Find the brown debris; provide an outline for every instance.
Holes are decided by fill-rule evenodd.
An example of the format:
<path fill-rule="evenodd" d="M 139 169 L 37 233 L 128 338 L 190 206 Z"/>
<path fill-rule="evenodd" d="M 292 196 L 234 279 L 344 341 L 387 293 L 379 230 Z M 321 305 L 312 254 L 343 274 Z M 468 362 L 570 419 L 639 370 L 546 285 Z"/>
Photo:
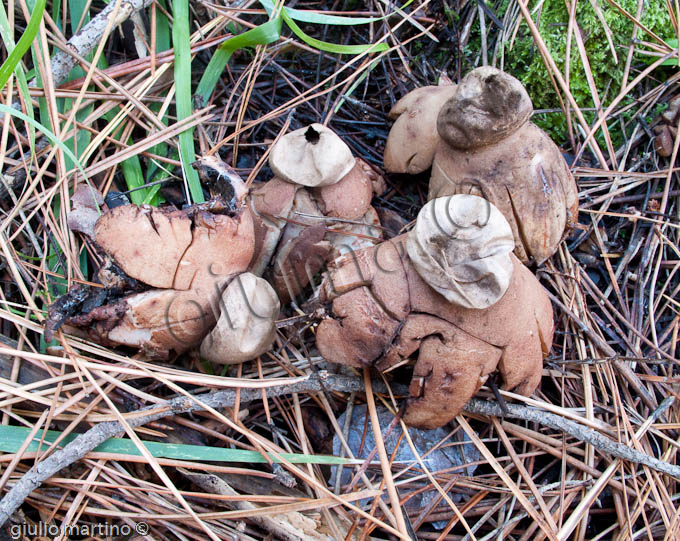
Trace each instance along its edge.
<path fill-rule="evenodd" d="M 73 231 L 79 232 L 85 235 L 91 240 L 94 236 L 94 228 L 97 221 L 102 214 L 106 209 L 104 199 L 101 193 L 90 185 L 84 183 L 79 185 L 70 198 L 72 207 L 67 216 L 67 221 L 69 228 Z"/>
<path fill-rule="evenodd" d="M 655 128 L 657 135 L 654 140 L 654 148 L 659 155 L 663 157 L 670 157 L 673 151 L 674 137 L 671 126 L 666 125 L 662 125 Z"/>

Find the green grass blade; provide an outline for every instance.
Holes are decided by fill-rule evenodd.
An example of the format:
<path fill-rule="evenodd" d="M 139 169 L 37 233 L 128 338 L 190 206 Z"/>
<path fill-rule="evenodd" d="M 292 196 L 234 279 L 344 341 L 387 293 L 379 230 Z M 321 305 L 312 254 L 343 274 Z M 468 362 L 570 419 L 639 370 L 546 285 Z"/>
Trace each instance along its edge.
<path fill-rule="evenodd" d="M 18 65 L 15 71 L 18 87 L 23 99 L 29 118 L 34 119 L 34 113 L 31 101 L 27 79 L 22 66 Z M 35 128 L 32 124 L 28 124 L 29 146 L 32 156 L 35 152 Z"/>
<path fill-rule="evenodd" d="M 27 77 L 23 67 L 19 61 L 14 71 L 16 78 L 18 88 L 24 102 L 28 116 L 33 119 L 34 113 L 27 82 Z M 10 52 L 15 49 L 15 44 L 12 38 L 12 33 L 4 6 L 4 4 L 0 3 L 0 35 L 7 51 Z M 35 151 L 35 129 L 32 125 L 28 125 L 29 145 L 32 155 Z"/>
<path fill-rule="evenodd" d="M 147 173 L 147 183 L 153 185 L 143 191 L 146 194 L 141 204 L 149 204 L 153 206 L 157 206 L 165 201 L 160 193 L 161 184 L 153 184 L 168 176 L 170 172 L 167 168 L 155 162 L 155 160 L 150 160 L 150 164 Z M 168 153 L 167 145 L 163 142 L 163 147 L 159 149 L 152 147 L 156 149 L 155 154 L 166 156 Z M 177 150 L 173 147 L 170 152 L 170 159 L 177 160 L 179 157 Z M 165 118 L 162 122 L 166 123 Z"/>
<path fill-rule="evenodd" d="M 49 139 L 51 143 L 60 148 L 68 158 L 70 158 L 75 165 L 80 171 L 86 180 L 87 176 L 80 162 L 70 149 L 61 141 L 57 137 L 54 133 L 42 124 L 24 114 L 14 109 L 3 104 L 0 104 L 0 113 L 6 113 L 14 116 L 33 126 L 40 131 Z"/>
<path fill-rule="evenodd" d="M 46 0 L 38 0 L 32 13 L 28 24 L 25 30 L 16 46 L 9 54 L 7 58 L 0 68 L 0 90 L 4 87 L 25 53 L 27 52 L 39 30 L 39 26 L 41 21 L 46 3 Z"/>
<path fill-rule="evenodd" d="M 156 52 L 159 53 L 167 50 L 171 48 L 171 33 L 169 19 L 161 9 L 156 9 Z M 149 204 L 156 206 L 164 201 L 159 192 L 161 185 L 155 185 L 144 191 L 144 198 L 141 204 Z M 152 183 L 167 175 L 167 172 L 162 170 L 153 160 L 149 160 L 146 173 L 146 183 Z M 168 152 L 168 144 L 164 142 L 155 145 L 149 149 L 149 153 L 161 156 L 167 156 Z M 161 108 L 161 103 L 153 103 L 148 106 L 154 113 L 158 114 Z M 166 10 L 166 4 L 165 0 L 157 0 L 160 7 Z M 167 115 L 159 119 L 164 125 L 168 125 Z"/>
<path fill-rule="evenodd" d="M 340 54 L 353 54 L 351 55 L 361 54 L 369 50 L 372 52 L 380 52 L 388 50 L 389 46 L 385 43 L 381 43 L 362 45 L 343 45 L 326 42 L 313 38 L 304 33 L 301 29 L 288 14 L 286 8 L 282 12 L 282 17 L 294 34 L 307 44 L 319 50 L 331 53 Z"/>
<path fill-rule="evenodd" d="M 139 156 L 133 156 L 120 163 L 122 173 L 128 190 L 133 190 L 145 184 L 143 169 Z M 139 205 L 146 203 L 150 203 L 156 207 L 161 201 L 160 196 L 156 198 L 150 197 L 146 200 L 150 189 L 138 189 L 129 193 L 132 203 Z M 104 114 L 102 118 L 108 122 L 112 122 L 118 113 L 120 109 L 117 106 Z M 128 146 L 133 144 L 132 138 L 128 138 L 127 142 Z M 122 134 L 117 134 L 113 136 L 119 141 Z M 158 108 L 160 104 L 153 104 L 153 106 Z M 151 148 L 156 150 L 156 147 Z"/>
<path fill-rule="evenodd" d="M 156 52 L 163 52 L 170 49 L 171 45 L 171 37 L 170 24 L 168 19 L 164 12 L 160 9 L 156 9 Z M 168 9 L 164 0 L 158 0 L 158 5 L 164 9 Z"/>
<path fill-rule="evenodd" d="M 68 0 L 68 7 L 70 18 L 71 32 L 75 34 L 78 30 L 90 20 L 89 13 L 85 13 L 85 8 L 89 6 L 88 0 Z"/>
<path fill-rule="evenodd" d="M 158 165 L 155 160 L 151 159 L 148 163 L 146 175 L 146 183 L 151 184 L 163 178 L 168 176 L 168 172 Z M 139 191 L 145 193 L 141 204 L 149 204 L 153 206 L 157 206 L 165 200 L 159 193 L 161 185 L 159 184 Z M 167 156 L 168 152 L 168 145 L 165 143 L 161 143 L 150 148 L 151 153 L 161 156 Z M 173 148 L 171 155 L 171 159 L 178 159 L 178 152 Z M 163 118 L 162 122 L 167 125 L 167 120 Z"/>
<path fill-rule="evenodd" d="M 381 21 L 395 14 L 391 13 L 382 17 L 354 17 L 331 15 L 304 10 L 284 7 L 285 10 L 289 17 L 300 22 L 316 24 L 324 24 L 340 26 L 349 26 L 372 23 Z M 258 0 L 270 16 L 275 8 L 274 3 L 270 0 Z M 410 0 L 401 7 L 402 10 L 414 1 Z"/>
<path fill-rule="evenodd" d="M 140 160 L 138 156 L 133 156 L 121 162 L 121 167 L 127 186 L 129 190 L 143 186 L 145 183 L 144 177 Z M 132 203 L 136 205 L 141 205 L 146 197 L 146 190 L 141 189 L 130 192 L 130 198 Z M 127 143 L 132 144 L 131 140 Z"/>
<path fill-rule="evenodd" d="M 260 452 L 246 450 L 183 444 L 177 444 L 143 441 L 144 444 L 153 457 L 192 461 L 264 463 L 266 459 Z M 26 427 L 4 425 L 0 427 L 0 451 L 8 453 L 16 453 L 30 433 L 30 429 Z M 324 455 L 312 455 L 289 453 L 281 453 L 282 458 L 292 463 L 303 464 L 323 464 L 344 465 L 353 462 L 346 458 Z M 93 452 L 112 453 L 139 456 L 143 456 L 134 442 L 128 439 L 112 438 L 95 448 Z M 27 452 L 36 452 L 39 448 L 39 438 L 44 435 L 45 442 L 52 443 L 60 436 L 62 432 L 49 430 L 45 433 L 41 433 L 28 445 Z M 63 446 L 74 440 L 79 434 L 69 434 L 59 443 Z M 271 454 L 271 458 L 275 463 L 280 461 Z M 43 443 L 42 450 L 47 447 Z"/>
<path fill-rule="evenodd" d="M 188 4 L 188 0 L 173 0 L 173 13 L 174 17 L 172 30 L 173 46 L 175 54 L 174 77 L 176 92 L 176 103 L 177 121 L 181 121 L 192 114 L 191 73 L 190 32 L 189 26 L 190 16 Z M 205 202 L 198 174 L 191 166 L 195 159 L 195 155 L 193 135 L 194 128 L 190 128 L 179 134 L 180 157 L 185 178 L 188 184 L 191 198 L 194 203 Z"/>
<path fill-rule="evenodd" d="M 662 66 L 680 66 L 680 58 L 675 57 L 677 58 L 670 58 L 666 60 L 661 63 Z M 670 39 L 669 41 L 668 39 L 668 43 L 673 49 L 678 49 L 678 39 Z"/>
<path fill-rule="evenodd" d="M 163 200 L 158 193 L 161 185 L 157 185 L 141 189 L 134 189 L 146 185 L 141 162 L 139 156 L 135 155 L 125 160 L 121 163 L 121 167 L 128 190 L 135 190 L 129 192 L 129 196 L 132 203 L 136 205 L 150 204 L 157 207 Z M 158 171 L 155 176 L 160 177 L 166 174 L 162 171 Z M 132 144 L 131 138 L 127 144 Z"/>
<path fill-rule="evenodd" d="M 39 121 L 47 130 L 52 131 L 52 123 L 46 98 L 43 96 L 38 98 L 38 115 Z M 31 50 L 33 65 L 37 67 L 38 63 L 37 57 L 38 55 L 37 51 L 42 49 L 42 47 L 39 42 L 39 47 L 33 46 Z M 39 88 L 43 87 L 43 82 L 40 70 L 34 69 L 34 76 L 37 82 L 36 86 Z"/>
<path fill-rule="evenodd" d="M 149 204 L 153 206 L 157 206 L 165 200 L 160 196 L 159 192 L 162 185 L 154 185 L 148 189 L 148 192 L 141 204 Z"/>
<path fill-rule="evenodd" d="M 306 35 L 293 20 L 315 24 L 348 25 L 365 24 L 382 20 L 394 14 L 373 18 L 363 18 L 328 15 L 284 7 L 281 15 L 270 21 L 232 38 L 221 44 L 213 56 L 200 81 L 195 93 L 201 104 L 205 104 L 210 96 L 233 52 L 241 48 L 271 43 L 279 39 L 282 23 L 284 19 L 293 32 L 308 45 L 327 52 L 346 54 L 360 54 L 370 49 L 376 52 L 388 50 L 387 44 L 371 45 L 341 45 L 320 41 Z M 260 3 L 270 15 L 274 12 L 274 3 L 270 0 L 260 0 Z M 408 0 L 401 9 L 406 7 L 414 0 Z"/>
<path fill-rule="evenodd" d="M 91 140 L 91 135 L 89 131 L 83 130 L 77 130 L 75 136 L 67 139 L 64 143 L 73 153 L 76 157 L 80 158 L 80 156 Z M 79 120 L 86 117 L 87 111 L 91 111 L 95 108 L 92 105 L 83 111 L 79 111 L 76 118 Z M 65 157 L 65 169 L 68 170 L 72 169 L 76 165 L 67 157 Z M 70 98 L 64 106 L 68 108 L 72 101 Z M 63 105 L 58 102 L 58 106 Z"/>
<path fill-rule="evenodd" d="M 62 4 L 61 0 L 54 0 L 51 4 L 51 15 L 52 19 L 56 24 L 59 29 L 63 34 L 63 29 L 62 27 L 60 14 L 62 13 L 61 8 L 62 8 Z"/>
<path fill-rule="evenodd" d="M 232 54 L 237 50 L 241 48 L 268 44 L 274 42 L 279 39 L 282 25 L 282 18 L 279 16 L 274 19 L 236 36 L 231 38 L 220 45 L 213 55 L 201 78 L 195 93 L 201 104 L 205 104 L 212 93 L 222 73 Z"/>

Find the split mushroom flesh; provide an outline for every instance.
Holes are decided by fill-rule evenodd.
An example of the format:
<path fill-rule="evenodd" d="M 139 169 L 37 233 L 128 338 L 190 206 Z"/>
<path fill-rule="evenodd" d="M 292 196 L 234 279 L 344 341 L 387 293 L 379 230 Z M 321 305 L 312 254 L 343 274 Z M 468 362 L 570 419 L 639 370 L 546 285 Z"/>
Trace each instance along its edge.
<path fill-rule="evenodd" d="M 435 428 L 450 421 L 493 373 L 498 372 L 503 388 L 525 395 L 531 394 L 540 382 L 543 360 L 551 347 L 553 330 L 552 307 L 545 291 L 530 271 L 510 251 L 509 224 L 498 226 L 496 210 L 484 211 L 488 203 L 470 194 L 444 198 L 446 205 L 434 200 L 419 214 L 416 226 L 410 233 L 342 257 L 332 262 L 322 284 L 321 301 L 330 304 L 329 316 L 320 323 L 316 335 L 316 344 L 322 356 L 329 361 L 356 367 L 373 366 L 382 371 L 390 371 L 407 364 L 414 364 L 404 421 L 411 425 L 423 428 Z M 463 217 L 471 230 L 446 237 L 433 222 L 447 222 L 451 216 Z M 454 253 L 467 242 L 478 246 L 464 249 L 459 261 L 447 262 L 446 254 Z M 414 241 L 419 250 L 434 251 L 426 266 L 422 264 L 428 253 L 416 253 L 415 259 L 410 256 Z M 455 293 L 450 300 L 441 293 L 448 291 Z"/>
<path fill-rule="evenodd" d="M 199 344 L 215 323 L 221 292 L 234 277 L 247 270 L 254 252 L 255 242 L 252 213 L 238 196 L 231 205 L 218 198 L 180 210 L 171 207 L 159 208 L 131 205 L 120 206 L 103 213 L 92 229 L 94 242 L 110 264 L 104 270 L 109 287 L 77 287 L 50 307 L 46 331 L 49 336 L 63 324 L 69 330 L 104 344 L 118 344 L 138 348 L 152 358 L 167 359 L 172 352 L 179 353 Z M 131 291 L 114 283 L 109 274 L 116 274 L 116 270 L 122 277 L 120 284 L 139 283 L 137 290 Z M 237 184 L 232 191 L 242 197 L 245 191 Z"/>
<path fill-rule="evenodd" d="M 272 284 L 282 302 L 297 298 L 329 260 L 343 253 L 370 245 L 381 240 L 381 231 L 378 215 L 370 204 L 374 194 L 381 194 L 385 189 L 384 179 L 365 161 L 353 157 L 349 147 L 333 132 L 317 123 L 282 136 L 273 146 L 268 161 L 276 176 L 269 181 L 253 188 L 250 202 L 255 221 L 256 251 L 249 270 L 257 275 L 264 275 Z"/>

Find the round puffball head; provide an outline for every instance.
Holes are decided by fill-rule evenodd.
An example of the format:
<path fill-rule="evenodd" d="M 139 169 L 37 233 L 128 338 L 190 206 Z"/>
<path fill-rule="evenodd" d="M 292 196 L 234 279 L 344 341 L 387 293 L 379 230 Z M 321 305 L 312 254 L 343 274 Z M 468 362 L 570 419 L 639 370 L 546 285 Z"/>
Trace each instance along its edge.
<path fill-rule="evenodd" d="M 531 116 L 533 108 L 530 98 L 520 81 L 508 74 L 492 67 L 485 66 L 473 70 L 465 76 L 457 88 L 457 92 L 442 106 L 437 119 L 437 129 L 442 139 L 455 148 L 468 149 L 481 147 L 501 141 L 519 129 Z"/>
<path fill-rule="evenodd" d="M 319 124 L 313 124 L 307 127 L 299 129 L 282 136 L 277 143 L 273 145 L 269 158 L 269 164 L 275 175 L 289 182 L 309 187 L 324 186 L 334 184 L 343 178 L 354 166 L 355 160 L 348 146 L 331 130 Z"/>
<path fill-rule="evenodd" d="M 407 252 L 417 271 L 426 283 L 452 303 L 465 308 L 484 309 L 496 303 L 505 293 L 510 283 L 513 270 L 511 255 L 514 248 L 513 234 L 509 224 L 497 208 L 481 197 L 460 194 L 431 200 L 420 211 L 415 226 L 409 233 L 407 241 Z"/>
<path fill-rule="evenodd" d="M 223 364 L 233 364 L 253 359 L 269 350 L 275 339 L 276 327 L 275 323 L 280 309 L 280 302 L 274 290 L 267 281 L 250 273 L 243 273 L 232 280 L 222 295 L 221 314 L 216 326 L 201 344 L 201 356 L 213 362 Z"/>

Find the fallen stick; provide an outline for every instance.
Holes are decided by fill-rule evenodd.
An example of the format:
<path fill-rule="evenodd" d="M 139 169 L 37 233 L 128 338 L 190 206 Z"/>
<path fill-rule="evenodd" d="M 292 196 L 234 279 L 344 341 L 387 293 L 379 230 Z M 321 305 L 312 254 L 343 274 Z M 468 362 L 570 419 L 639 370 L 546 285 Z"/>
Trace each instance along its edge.
<path fill-rule="evenodd" d="M 62 83 L 75 66 L 77 61 L 76 57 L 67 51 L 74 51 L 80 57 L 86 57 L 97 46 L 109 23 L 109 19 L 115 13 L 112 28 L 116 27 L 124 22 L 134 13 L 151 5 L 154 0 L 121 0 L 120 7 L 116 13 L 116 1 L 112 1 L 98 14 L 93 18 L 76 34 L 66 42 L 66 50 L 59 50 L 51 57 L 51 69 L 55 87 Z M 36 80 L 31 80 L 31 86 L 35 86 Z"/>
<path fill-rule="evenodd" d="M 98 424 L 44 460 L 34 466 L 22 476 L 0 502 L 0 527 L 4 525 L 18 507 L 22 504 L 29 494 L 51 476 L 82 458 L 88 453 L 107 440 L 123 433 L 124 429 L 117 420 Z M 290 393 L 309 392 L 317 392 L 325 389 L 350 392 L 363 390 L 363 383 L 361 378 L 338 376 L 322 371 L 319 375 L 313 374 L 301 381 L 291 384 L 266 389 L 267 396 L 272 397 Z M 185 396 L 180 396 L 164 403 L 155 404 L 138 410 L 126 419 L 131 428 L 135 428 L 166 417 L 203 409 L 199 403 Z M 220 390 L 197 395 L 201 402 L 210 407 L 218 409 L 234 405 L 238 395 L 236 391 L 228 390 Z M 240 401 L 245 403 L 262 398 L 262 389 L 240 389 Z M 384 389 L 384 384 L 378 387 Z"/>
<path fill-rule="evenodd" d="M 515 418 L 538 423 L 572 436 L 591 445 L 603 453 L 638 464 L 644 465 L 680 480 L 680 467 L 658 459 L 650 455 L 637 451 L 631 447 L 613 440 L 592 429 L 583 426 L 575 422 L 537 408 L 507 404 L 508 411 L 504 416 L 500 404 L 472 398 L 464 408 L 466 412 L 498 417 Z M 652 414 L 650 418 L 657 419 L 674 403 L 674 397 L 671 396 L 664 400 Z"/>
<path fill-rule="evenodd" d="M 506 415 L 498 403 L 471 398 L 464 410 L 469 413 L 500 417 L 515 418 L 539 423 L 577 438 L 612 456 L 638 464 L 644 465 L 680 480 L 680 466 L 673 465 L 614 441 L 589 428 L 537 408 L 508 404 Z M 32 492 L 53 475 L 82 458 L 88 453 L 104 442 L 123 433 L 124 429 L 118 421 L 100 423 L 78 437 L 64 447 L 34 466 L 19 479 L 0 502 L 0 528 L 4 525 L 16 510 Z M 127 416 L 127 422 L 133 428 L 170 416 L 204 409 L 202 404 L 216 409 L 233 406 L 238 395 L 236 391 L 220 390 L 197 395 L 199 401 L 183 396 L 138 410 Z M 272 397 L 290 393 L 329 391 L 358 392 L 364 389 L 362 378 L 336 375 L 322 371 L 295 383 L 266 389 L 267 396 Z M 262 389 L 241 389 L 239 401 L 244 402 L 262 399 Z M 673 401 L 666 400 L 654 413 L 654 417 L 659 416 Z M 386 392 L 383 382 L 374 382 L 376 392 Z"/>

